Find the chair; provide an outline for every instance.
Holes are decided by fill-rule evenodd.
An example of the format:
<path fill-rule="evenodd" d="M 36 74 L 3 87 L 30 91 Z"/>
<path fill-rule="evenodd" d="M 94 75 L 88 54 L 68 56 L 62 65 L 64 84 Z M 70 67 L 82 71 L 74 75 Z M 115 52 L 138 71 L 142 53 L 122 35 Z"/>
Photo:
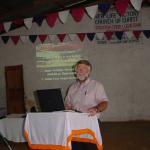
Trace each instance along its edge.
<path fill-rule="evenodd" d="M 41 113 L 42 112 L 49 112 L 56 111 L 65 110 L 64 104 L 62 96 L 61 89 L 59 88 L 55 89 L 48 89 L 38 90 L 34 93 L 36 93 L 36 95 L 39 105 Z"/>

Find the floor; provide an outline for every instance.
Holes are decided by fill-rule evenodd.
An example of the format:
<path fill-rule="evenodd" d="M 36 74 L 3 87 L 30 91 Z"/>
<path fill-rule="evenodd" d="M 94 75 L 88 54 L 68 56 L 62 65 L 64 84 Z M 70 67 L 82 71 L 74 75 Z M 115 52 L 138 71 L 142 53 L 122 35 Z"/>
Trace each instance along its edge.
<path fill-rule="evenodd" d="M 135 121 L 133 122 L 102 122 L 100 126 L 103 139 L 103 150 L 150 150 L 150 121 Z M 30 150 L 26 143 L 20 144 L 20 143 L 18 144 L 10 142 L 8 143 L 12 146 L 12 150 Z M 0 142 L 0 150 L 9 150 L 5 145 Z"/>

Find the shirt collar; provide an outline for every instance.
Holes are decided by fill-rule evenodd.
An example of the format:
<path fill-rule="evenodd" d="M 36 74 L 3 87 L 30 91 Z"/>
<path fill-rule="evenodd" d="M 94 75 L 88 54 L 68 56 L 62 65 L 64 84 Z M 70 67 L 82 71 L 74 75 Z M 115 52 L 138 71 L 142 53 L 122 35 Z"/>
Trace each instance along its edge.
<path fill-rule="evenodd" d="M 82 86 L 87 85 L 90 81 L 92 79 L 88 78 L 87 77 L 86 81 L 81 84 L 80 83 L 78 80 L 77 84 L 78 86 Z"/>

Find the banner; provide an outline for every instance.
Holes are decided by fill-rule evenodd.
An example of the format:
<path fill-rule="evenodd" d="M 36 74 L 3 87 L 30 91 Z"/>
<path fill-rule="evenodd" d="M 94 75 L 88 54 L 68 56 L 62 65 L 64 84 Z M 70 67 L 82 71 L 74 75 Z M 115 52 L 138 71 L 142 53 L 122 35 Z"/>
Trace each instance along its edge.
<path fill-rule="evenodd" d="M 104 31 L 108 30 L 106 31 L 116 31 L 127 30 L 140 29 L 141 25 L 141 13 L 136 11 L 133 9 L 127 9 L 125 14 L 123 15 L 125 16 L 120 16 L 116 10 L 115 9 L 111 9 L 105 14 L 101 13 L 103 12 L 98 12 L 94 20 L 95 24 L 96 33 L 97 32 Z"/>

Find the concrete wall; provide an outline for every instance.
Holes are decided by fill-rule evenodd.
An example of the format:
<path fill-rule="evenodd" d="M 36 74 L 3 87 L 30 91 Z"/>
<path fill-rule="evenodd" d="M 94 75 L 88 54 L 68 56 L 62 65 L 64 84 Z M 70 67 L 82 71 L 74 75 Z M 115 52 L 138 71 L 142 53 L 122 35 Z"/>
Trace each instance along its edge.
<path fill-rule="evenodd" d="M 108 96 L 109 100 L 109 106 L 107 110 L 101 116 L 101 120 L 108 121 L 118 121 L 146 119 L 150 119 L 150 79 L 150 49 L 149 51 L 150 43 L 150 39 L 147 39 L 142 35 L 140 42 L 131 43 L 115 44 L 97 44 L 95 40 L 91 42 L 86 38 L 82 43 L 77 39 L 73 42 L 82 44 L 84 48 L 84 52 L 88 57 L 93 66 L 92 77 L 97 80 L 102 82 L 104 86 Z M 6 106 L 5 87 L 4 67 L 7 66 L 14 65 L 23 64 L 24 70 L 24 79 L 25 93 L 27 98 L 34 99 L 33 92 L 37 89 L 51 88 L 55 88 L 59 87 L 62 88 L 63 96 L 65 96 L 66 91 L 68 87 L 72 82 L 72 80 L 50 81 L 41 81 L 36 69 L 36 45 L 40 43 L 38 39 L 34 44 L 29 41 L 25 44 L 20 41 L 17 45 L 14 45 L 10 39 L 6 46 L 1 40 L 0 47 L 0 106 Z M 64 26 L 58 20 L 54 28 L 50 28 L 44 20 L 43 25 L 40 27 L 34 24 L 30 30 L 25 29 L 25 27 L 20 28 L 14 31 L 9 32 L 5 35 L 16 35 L 47 34 L 69 33 L 86 32 L 93 32 L 95 31 L 92 20 L 88 16 L 84 15 L 82 22 L 76 23 L 70 15 L 68 19 Z M 150 29 L 150 23 L 149 8 L 141 9 L 142 19 L 142 29 Z M 51 42 L 47 39 L 45 43 Z"/>

